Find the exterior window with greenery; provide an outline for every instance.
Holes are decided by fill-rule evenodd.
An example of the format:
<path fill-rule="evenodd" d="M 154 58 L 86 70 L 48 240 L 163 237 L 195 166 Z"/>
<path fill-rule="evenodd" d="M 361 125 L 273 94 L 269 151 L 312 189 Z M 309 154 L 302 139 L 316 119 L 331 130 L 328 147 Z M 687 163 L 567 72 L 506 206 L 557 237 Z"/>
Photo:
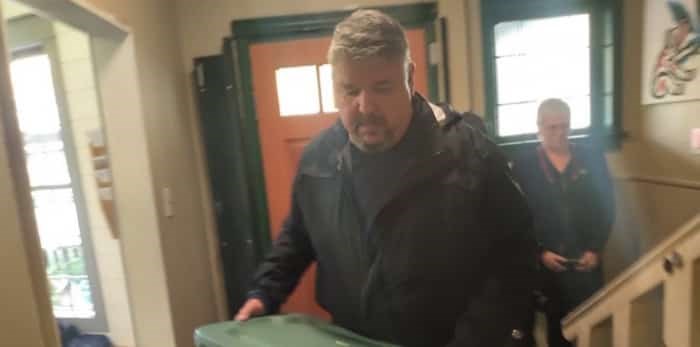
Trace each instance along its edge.
<path fill-rule="evenodd" d="M 36 223 L 44 258 L 54 316 L 61 322 L 75 324 L 84 331 L 101 332 L 107 328 L 90 236 L 88 217 L 81 185 L 76 152 L 69 121 L 63 112 L 58 70 L 53 56 L 55 48 L 36 44 L 25 48 L 13 50 L 10 72 L 18 120 L 23 142 Z"/>

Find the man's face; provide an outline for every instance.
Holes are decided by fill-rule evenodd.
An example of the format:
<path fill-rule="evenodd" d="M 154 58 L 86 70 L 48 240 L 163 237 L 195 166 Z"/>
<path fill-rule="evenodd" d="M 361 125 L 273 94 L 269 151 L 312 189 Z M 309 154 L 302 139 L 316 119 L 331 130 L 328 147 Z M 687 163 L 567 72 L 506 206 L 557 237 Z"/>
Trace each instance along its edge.
<path fill-rule="evenodd" d="M 570 118 L 568 114 L 560 112 L 543 112 L 540 123 L 538 125 L 538 130 L 542 145 L 546 148 L 556 150 L 561 150 L 567 148 L 568 144 L 568 137 L 570 133 Z"/>
<path fill-rule="evenodd" d="M 350 141 L 363 151 L 370 152 L 385 151 L 398 143 L 405 133 L 411 120 L 412 115 L 413 75 L 414 67 L 413 62 L 406 68 L 401 58 L 389 59 L 381 57 L 372 57 L 359 60 L 342 60 L 333 65 L 333 80 L 336 106 L 339 110 L 341 120 L 350 137 Z"/>

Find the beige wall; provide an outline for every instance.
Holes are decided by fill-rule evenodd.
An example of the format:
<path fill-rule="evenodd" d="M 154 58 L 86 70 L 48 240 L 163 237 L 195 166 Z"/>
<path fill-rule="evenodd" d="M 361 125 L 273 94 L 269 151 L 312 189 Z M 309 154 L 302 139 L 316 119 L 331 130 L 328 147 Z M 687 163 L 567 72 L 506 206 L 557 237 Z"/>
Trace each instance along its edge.
<path fill-rule="evenodd" d="M 643 106 L 640 99 L 641 89 L 641 74 L 649 72 L 641 68 L 643 5 L 636 0 L 624 0 L 625 22 L 623 42 L 624 46 L 623 86 L 623 125 L 629 136 L 621 151 L 610 157 L 617 172 L 623 175 L 638 175 L 657 176 L 698 181 L 700 170 L 700 155 L 691 154 L 689 148 L 689 132 L 691 127 L 700 127 L 700 119 L 697 115 L 700 108 L 700 100 L 678 103 L 672 103 Z"/>
<path fill-rule="evenodd" d="M 124 255 L 134 320 L 137 346 L 191 346 L 193 328 L 218 319 L 209 253 L 209 240 L 204 229 L 205 222 L 198 176 L 201 165 L 195 158 L 188 115 L 182 110 L 186 83 L 182 70 L 179 45 L 175 37 L 177 32 L 174 10 L 169 1 L 93 1 L 92 5 L 114 16 L 129 27 L 133 33 L 125 41 L 115 46 L 108 42 L 96 42 L 96 47 L 106 50 L 113 49 L 112 57 L 104 59 L 101 67 L 103 79 L 102 92 L 105 99 L 111 94 L 112 103 L 105 102 L 105 119 L 115 172 L 116 199 L 121 205 L 146 194 L 157 209 L 149 222 L 155 224 L 144 230 L 132 229 L 124 225 L 119 229 L 124 235 Z M 133 139 L 132 129 L 121 128 L 117 119 L 126 116 L 141 123 L 145 143 L 128 143 Z M 130 153 L 141 152 L 146 156 L 138 167 L 130 167 L 130 172 L 122 171 L 122 177 L 117 177 L 117 147 L 121 152 L 123 164 L 128 166 Z M 126 186 L 132 185 L 134 169 L 151 173 L 150 182 L 141 182 L 149 187 L 141 192 Z M 172 189 L 174 217 L 165 217 L 161 197 L 163 188 Z M 131 92 L 133 105 L 125 105 L 116 95 Z M 125 78 L 123 69 L 135 63 L 136 69 Z M 162 265 L 153 267 L 153 272 L 142 270 L 143 265 L 153 263 Z M 133 218 L 138 218 L 140 212 L 134 211 Z M 123 210 L 120 206 L 120 222 L 123 218 Z M 140 86 L 137 90 L 132 90 L 134 85 Z M 121 67 L 114 65 L 116 59 Z"/>
<path fill-rule="evenodd" d="M 155 218 L 153 228 L 145 230 L 128 230 L 125 225 L 120 228 L 124 236 L 124 255 L 138 346 L 192 346 L 192 334 L 195 327 L 218 320 L 220 316 L 216 300 L 210 251 L 212 240 L 206 234 L 199 175 L 202 165 L 195 155 L 188 113 L 184 112 L 187 84 L 181 62 L 174 9 L 171 2 L 163 0 L 141 1 L 106 1 L 92 0 L 91 4 L 111 15 L 130 27 L 132 34 L 120 45 L 113 48 L 124 66 L 136 63 L 137 73 L 125 81 L 122 70 L 110 64 L 107 58 L 103 67 L 103 94 L 112 93 L 114 104 L 105 104 L 105 124 L 108 129 L 108 141 L 113 152 L 119 147 L 123 150 L 130 148 L 132 153 L 145 150 L 144 167 L 130 169 L 151 172 L 149 189 L 139 192 L 125 186 L 132 184 L 131 172 L 115 178 L 118 202 L 127 203 L 141 195 L 149 195 L 157 209 L 155 215 L 146 217 Z M 117 119 L 125 116 L 134 117 L 142 123 L 146 143 L 130 145 L 131 136 L 128 129 L 118 128 Z M 115 95 L 134 85 L 141 86 L 136 90 L 134 110 L 117 99 Z M 164 188 L 172 190 L 174 217 L 165 217 L 161 196 Z M 160 269 L 154 267 L 156 277 L 150 276 L 148 271 L 141 271 L 142 265 L 154 261 L 163 265 Z M 130 189 L 128 200 L 119 189 Z M 129 158 L 124 156 L 123 163 L 127 165 Z M 128 243 L 127 233 L 134 238 Z M 98 43 L 103 48 L 109 43 Z M 138 272 L 138 276 L 132 276 L 131 272 Z M 124 150 L 121 155 L 129 156 Z M 116 174 L 117 164 L 113 162 Z"/>
<path fill-rule="evenodd" d="M 102 132 L 102 117 L 100 109 L 89 36 L 82 32 L 62 23 L 54 22 L 54 31 L 63 85 L 63 92 L 77 157 L 77 162 L 89 223 L 89 229 L 96 261 L 108 327 L 107 334 L 116 346 L 134 346 L 131 317 L 126 288 L 120 241 L 113 237 L 100 204 L 88 138 L 88 132 L 95 131 Z"/>
<path fill-rule="evenodd" d="M 642 3 L 636 0 L 624 0 L 624 26 L 623 51 L 624 56 L 623 75 L 623 125 L 629 136 L 620 150 L 607 156 L 611 167 L 617 177 L 618 221 L 607 253 L 612 267 L 610 274 L 614 274 L 661 241 L 682 224 L 700 211 L 700 191 L 691 189 L 674 187 L 659 184 L 643 183 L 626 178 L 643 177 L 682 180 L 700 183 L 700 156 L 691 154 L 689 147 L 689 133 L 691 128 L 700 126 L 700 100 L 678 103 L 641 106 L 641 73 L 649 73 L 641 67 L 643 11 Z"/>
<path fill-rule="evenodd" d="M 119 42 L 97 38 L 93 39 L 97 77 L 100 84 L 100 95 L 103 101 L 104 123 L 110 159 L 113 170 L 115 195 L 117 206 L 118 221 L 130 307 L 132 312 L 133 328 L 136 346 L 148 346 L 153 345 L 174 346 L 173 328 L 160 239 L 149 155 L 146 151 L 146 135 L 144 130 L 140 88 L 135 63 L 133 39 L 129 37 Z"/>

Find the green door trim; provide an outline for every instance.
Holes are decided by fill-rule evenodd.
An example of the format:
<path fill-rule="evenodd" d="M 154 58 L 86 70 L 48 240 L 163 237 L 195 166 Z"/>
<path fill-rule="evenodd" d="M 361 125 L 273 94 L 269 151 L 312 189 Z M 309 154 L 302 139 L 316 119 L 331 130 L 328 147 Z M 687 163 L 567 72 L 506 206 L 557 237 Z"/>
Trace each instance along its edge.
<path fill-rule="evenodd" d="M 231 22 L 231 41 L 237 64 L 235 74 L 239 79 L 241 106 L 244 129 L 247 135 L 246 154 L 251 159 L 254 188 L 256 205 L 260 212 L 257 223 L 260 227 L 258 238 L 263 245 L 259 245 L 265 254 L 271 246 L 270 229 L 262 157 L 253 90 L 250 50 L 251 45 L 262 42 L 279 41 L 331 35 L 336 24 L 350 14 L 352 10 L 319 13 L 237 20 Z M 435 3 L 420 3 L 376 8 L 396 19 L 407 29 L 421 28 L 425 29 L 426 51 L 428 66 L 428 86 L 430 100 L 438 100 L 438 67 L 430 63 L 430 44 L 436 41 L 434 21 L 437 17 L 437 7 Z"/>
<path fill-rule="evenodd" d="M 231 28 L 234 38 L 246 39 L 252 42 L 270 41 L 284 39 L 295 39 L 306 36 L 318 36 L 331 34 L 336 24 L 349 15 L 351 10 L 307 14 L 236 20 L 231 23 Z M 437 16 L 437 6 L 433 3 L 423 3 L 417 4 L 390 6 L 376 8 L 398 20 L 405 28 L 413 28 L 422 26 L 427 22 L 432 22 Z"/>

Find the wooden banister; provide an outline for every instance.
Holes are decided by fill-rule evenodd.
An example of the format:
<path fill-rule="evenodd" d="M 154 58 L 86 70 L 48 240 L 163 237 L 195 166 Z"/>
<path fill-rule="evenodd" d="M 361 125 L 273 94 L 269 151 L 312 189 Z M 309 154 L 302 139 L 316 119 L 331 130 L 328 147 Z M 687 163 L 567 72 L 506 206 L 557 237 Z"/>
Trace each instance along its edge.
<path fill-rule="evenodd" d="M 609 318 L 613 319 L 613 333 L 608 345 L 618 347 L 639 347 L 631 345 L 635 327 L 639 327 L 639 320 L 645 318 L 636 316 L 641 298 L 651 295 L 644 312 L 658 312 L 657 319 L 662 320 L 663 331 L 657 331 L 657 336 L 667 347 L 684 347 L 691 346 L 691 338 L 700 341 L 700 311 L 700 295 L 694 293 L 700 289 L 700 279 L 695 278 L 700 272 L 700 213 L 682 226 L 667 239 L 642 257 L 629 268 L 567 316 L 563 321 L 564 334 L 567 338 L 577 341 L 579 347 L 592 347 L 590 337 L 594 327 Z M 648 305 L 659 305 L 649 310 Z M 649 341 L 650 345 L 654 345 L 653 341 Z M 656 292 L 661 295 L 653 296 Z"/>

